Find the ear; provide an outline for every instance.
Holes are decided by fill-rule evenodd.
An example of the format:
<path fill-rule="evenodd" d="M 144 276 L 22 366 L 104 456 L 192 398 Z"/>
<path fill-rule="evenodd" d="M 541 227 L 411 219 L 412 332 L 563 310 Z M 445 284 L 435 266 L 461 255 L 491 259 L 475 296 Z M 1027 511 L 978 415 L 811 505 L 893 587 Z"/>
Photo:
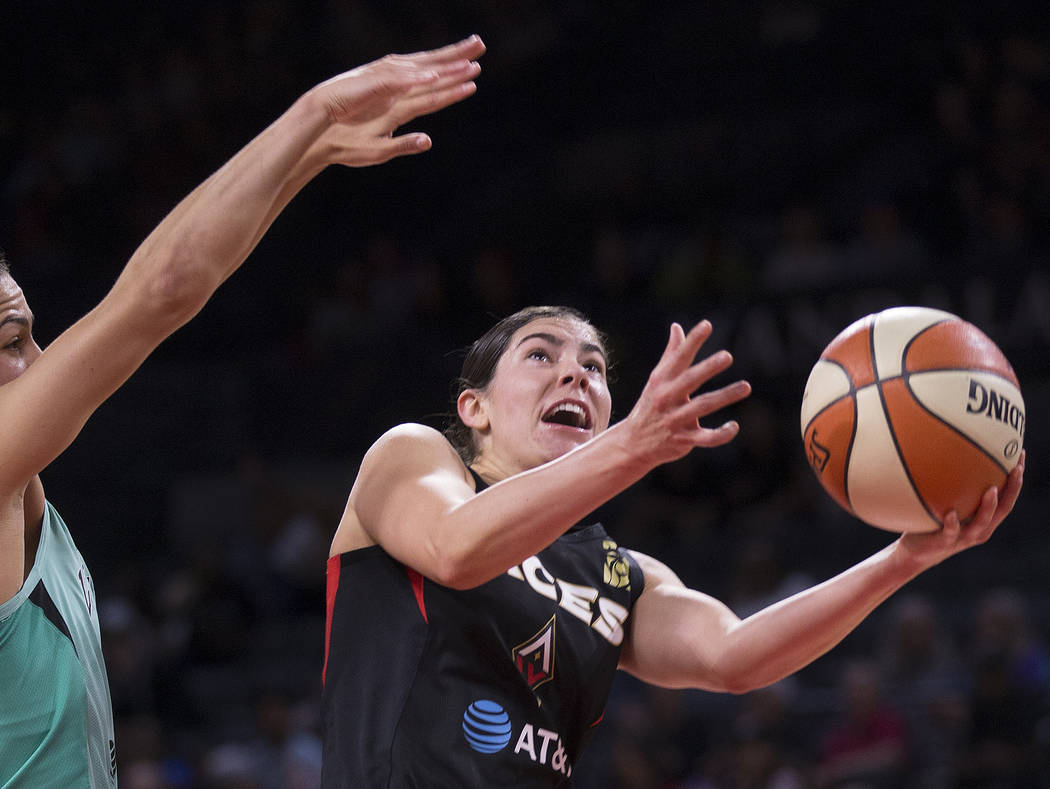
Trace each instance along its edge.
<path fill-rule="evenodd" d="M 482 397 L 478 391 L 473 389 L 467 389 L 460 393 L 457 399 L 457 410 L 460 420 L 468 427 L 478 430 L 484 430 L 489 426 L 489 422 Z"/>

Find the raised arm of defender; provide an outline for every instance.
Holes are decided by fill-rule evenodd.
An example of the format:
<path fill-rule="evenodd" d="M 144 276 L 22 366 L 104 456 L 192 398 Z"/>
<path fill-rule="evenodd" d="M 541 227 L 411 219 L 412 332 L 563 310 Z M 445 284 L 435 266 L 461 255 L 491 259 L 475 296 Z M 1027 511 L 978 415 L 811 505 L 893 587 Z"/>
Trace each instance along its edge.
<path fill-rule="evenodd" d="M 0 388 L 0 408 L 9 416 L 0 422 L 0 490 L 17 490 L 69 445 L 91 413 L 132 373 L 161 341 L 198 312 L 218 286 L 240 265 L 294 194 L 328 164 L 364 166 L 428 149 L 431 140 L 421 133 L 392 136 L 397 127 L 417 116 L 445 107 L 472 94 L 484 44 L 475 36 L 443 49 L 403 56 L 389 56 L 326 81 L 304 94 L 291 108 L 174 208 L 136 251 L 104 300 L 52 343 L 26 373 Z"/>

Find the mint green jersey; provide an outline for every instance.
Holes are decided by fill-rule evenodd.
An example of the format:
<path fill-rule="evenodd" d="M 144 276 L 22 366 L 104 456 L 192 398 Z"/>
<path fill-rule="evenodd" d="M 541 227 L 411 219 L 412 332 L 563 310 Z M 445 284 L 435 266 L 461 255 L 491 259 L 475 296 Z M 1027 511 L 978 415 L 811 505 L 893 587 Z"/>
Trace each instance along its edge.
<path fill-rule="evenodd" d="M 50 503 L 46 503 L 36 561 L 18 594 L 0 605 L 0 789 L 113 789 L 117 786 L 112 708 L 103 655 L 92 580 L 66 526 Z"/>

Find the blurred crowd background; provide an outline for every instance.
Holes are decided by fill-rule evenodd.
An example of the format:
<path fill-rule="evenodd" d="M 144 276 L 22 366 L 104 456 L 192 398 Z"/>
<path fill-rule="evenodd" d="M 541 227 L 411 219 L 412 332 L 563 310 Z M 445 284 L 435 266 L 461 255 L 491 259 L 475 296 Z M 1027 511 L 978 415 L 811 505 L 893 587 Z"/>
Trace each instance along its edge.
<path fill-rule="evenodd" d="M 788 681 L 741 697 L 657 690 L 620 677 L 596 740 L 574 771 L 576 786 L 634 789 L 1050 788 L 1050 541 L 1046 538 L 1050 322 L 1050 14 L 1041 2 L 907 2 L 591 0 L 316 1 L 270 0 L 81 3 L 37 0 L 5 7 L 0 132 L 0 241 L 36 315 L 42 345 L 102 298 L 132 250 L 173 205 L 316 81 L 389 52 L 435 47 L 477 31 L 489 46 L 475 98 L 411 126 L 432 134 L 433 151 L 370 170 L 326 172 L 293 202 L 241 271 L 98 412 L 75 445 L 43 475 L 49 496 L 67 519 L 94 574 L 116 714 L 121 786 L 127 789 L 297 789 L 317 786 L 325 555 L 361 454 L 382 431 L 403 420 L 443 425 L 464 348 L 497 318 L 529 303 L 572 303 L 611 336 L 618 417 L 627 413 L 661 351 L 669 323 L 709 317 L 755 394 L 732 414 L 743 426 L 734 444 L 659 469 L 600 513 L 616 540 L 664 559 L 691 585 L 724 599 L 740 616 L 843 569 L 893 539 L 838 510 L 812 477 L 799 440 L 798 409 L 807 373 L 826 342 L 856 318 L 893 304 L 945 307 L 982 327 L 1012 360 L 1028 404 L 1028 476 L 1021 502 L 991 542 L 930 571 L 884 605 L 837 649 Z"/>

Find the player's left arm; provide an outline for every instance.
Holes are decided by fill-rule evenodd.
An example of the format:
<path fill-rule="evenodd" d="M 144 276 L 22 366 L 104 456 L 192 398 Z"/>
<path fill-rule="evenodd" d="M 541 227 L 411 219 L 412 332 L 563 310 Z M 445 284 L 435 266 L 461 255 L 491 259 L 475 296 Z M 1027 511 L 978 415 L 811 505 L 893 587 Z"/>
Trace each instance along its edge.
<path fill-rule="evenodd" d="M 987 540 L 1014 505 L 1021 487 L 1024 463 L 1023 458 L 1000 494 L 994 487 L 988 491 L 971 523 L 961 527 L 956 513 L 949 513 L 938 533 L 907 534 L 874 555 L 829 580 L 776 603 L 742 620 L 717 599 L 687 588 L 667 566 L 649 556 L 633 552 L 645 575 L 645 587 L 629 618 L 620 667 L 644 681 L 667 687 L 690 687 L 723 692 L 741 693 L 769 685 L 799 670 L 834 647 L 887 598 L 915 576 L 957 552 Z"/>

